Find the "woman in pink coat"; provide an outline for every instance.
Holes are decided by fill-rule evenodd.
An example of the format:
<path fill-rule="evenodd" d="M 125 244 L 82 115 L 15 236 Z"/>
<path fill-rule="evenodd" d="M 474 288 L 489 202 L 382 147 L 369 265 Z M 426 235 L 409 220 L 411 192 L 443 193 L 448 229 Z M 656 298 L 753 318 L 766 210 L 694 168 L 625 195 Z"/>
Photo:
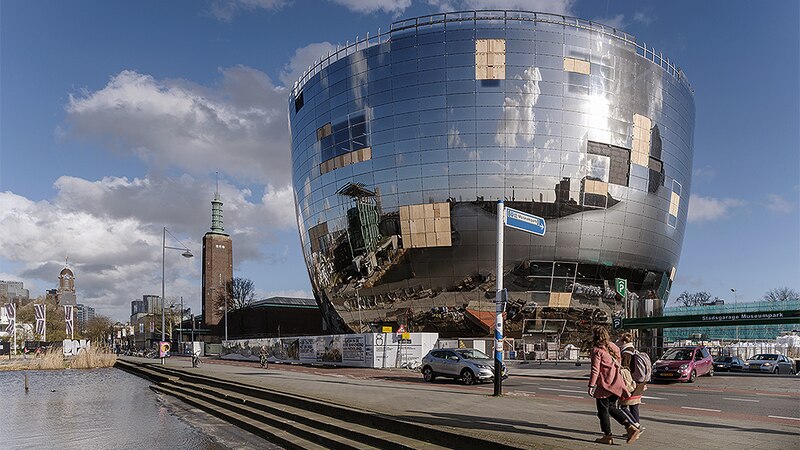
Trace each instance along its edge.
<path fill-rule="evenodd" d="M 588 389 L 589 395 L 596 399 L 597 413 L 604 436 L 595 440 L 599 443 L 614 444 L 609 415 L 626 428 L 627 432 L 627 442 L 632 443 L 638 438 L 640 430 L 631 423 L 623 412 L 618 408 L 617 403 L 620 398 L 627 398 L 630 394 L 626 391 L 623 378 L 619 371 L 620 352 L 618 347 L 609 341 L 609 333 L 605 327 L 594 327 L 591 354 L 591 376 Z"/>

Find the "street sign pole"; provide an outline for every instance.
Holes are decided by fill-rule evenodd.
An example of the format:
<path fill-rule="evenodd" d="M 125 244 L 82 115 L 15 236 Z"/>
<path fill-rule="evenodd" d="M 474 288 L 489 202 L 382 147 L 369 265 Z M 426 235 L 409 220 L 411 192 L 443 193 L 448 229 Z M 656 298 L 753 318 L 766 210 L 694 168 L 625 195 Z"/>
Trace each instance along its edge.
<path fill-rule="evenodd" d="M 504 306 L 502 293 L 503 287 L 503 253 L 505 216 L 504 203 L 502 199 L 497 202 L 497 235 L 496 290 L 496 315 L 494 335 L 495 335 L 494 390 L 494 396 L 498 396 L 502 395 L 502 369 L 503 347 L 503 319 L 502 315 Z"/>

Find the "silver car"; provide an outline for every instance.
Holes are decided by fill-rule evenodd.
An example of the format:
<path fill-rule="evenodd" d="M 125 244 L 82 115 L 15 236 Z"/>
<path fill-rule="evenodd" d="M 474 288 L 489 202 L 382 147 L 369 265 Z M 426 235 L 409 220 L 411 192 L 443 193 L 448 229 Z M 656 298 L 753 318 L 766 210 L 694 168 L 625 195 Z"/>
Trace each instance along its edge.
<path fill-rule="evenodd" d="M 793 361 L 781 354 L 758 354 L 749 359 L 743 366 L 743 371 L 748 372 L 754 372 L 778 374 L 784 373 L 791 374 L 795 374 L 795 367 Z"/>
<path fill-rule="evenodd" d="M 446 377 L 460 380 L 467 385 L 471 385 L 477 382 L 492 381 L 494 377 L 494 360 L 481 351 L 474 349 L 466 348 L 462 349 L 433 349 L 422 360 L 422 371 L 425 381 L 432 382 L 438 377 Z M 503 364 L 502 368 L 503 378 L 507 378 L 508 374 L 507 368 Z"/>

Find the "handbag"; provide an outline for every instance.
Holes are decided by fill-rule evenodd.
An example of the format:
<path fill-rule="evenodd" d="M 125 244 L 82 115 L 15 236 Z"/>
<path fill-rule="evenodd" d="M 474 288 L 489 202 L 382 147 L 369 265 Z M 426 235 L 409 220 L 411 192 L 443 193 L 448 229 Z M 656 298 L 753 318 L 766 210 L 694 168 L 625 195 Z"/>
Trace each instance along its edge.
<path fill-rule="evenodd" d="M 612 360 L 617 368 L 620 376 L 622 376 L 624 388 L 628 392 L 629 396 L 636 388 L 636 383 L 633 379 L 632 375 L 630 371 L 627 367 L 622 367 L 613 355 L 609 352 L 611 356 Z"/>

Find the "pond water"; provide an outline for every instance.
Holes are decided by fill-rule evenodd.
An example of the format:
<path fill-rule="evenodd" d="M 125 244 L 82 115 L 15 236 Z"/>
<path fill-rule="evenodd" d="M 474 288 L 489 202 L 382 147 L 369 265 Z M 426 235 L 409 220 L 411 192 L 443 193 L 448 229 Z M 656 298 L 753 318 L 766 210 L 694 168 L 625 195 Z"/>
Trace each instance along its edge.
<path fill-rule="evenodd" d="M 27 371 L 29 392 L 24 391 L 24 371 L 0 371 L 0 446 L 4 449 L 41 449 L 48 448 L 71 449 L 150 449 L 173 448 L 200 450 L 222 449 L 243 446 L 250 447 L 254 442 L 221 443 L 178 417 L 173 413 L 183 414 L 191 422 L 197 422 L 198 417 L 187 417 L 201 414 L 222 424 L 215 427 L 203 426 L 205 432 L 228 434 L 238 435 L 245 433 L 197 410 L 193 410 L 175 399 L 167 398 L 162 401 L 159 395 L 150 390 L 148 381 L 114 368 L 85 370 Z M 211 421 L 204 420 L 204 425 Z"/>

